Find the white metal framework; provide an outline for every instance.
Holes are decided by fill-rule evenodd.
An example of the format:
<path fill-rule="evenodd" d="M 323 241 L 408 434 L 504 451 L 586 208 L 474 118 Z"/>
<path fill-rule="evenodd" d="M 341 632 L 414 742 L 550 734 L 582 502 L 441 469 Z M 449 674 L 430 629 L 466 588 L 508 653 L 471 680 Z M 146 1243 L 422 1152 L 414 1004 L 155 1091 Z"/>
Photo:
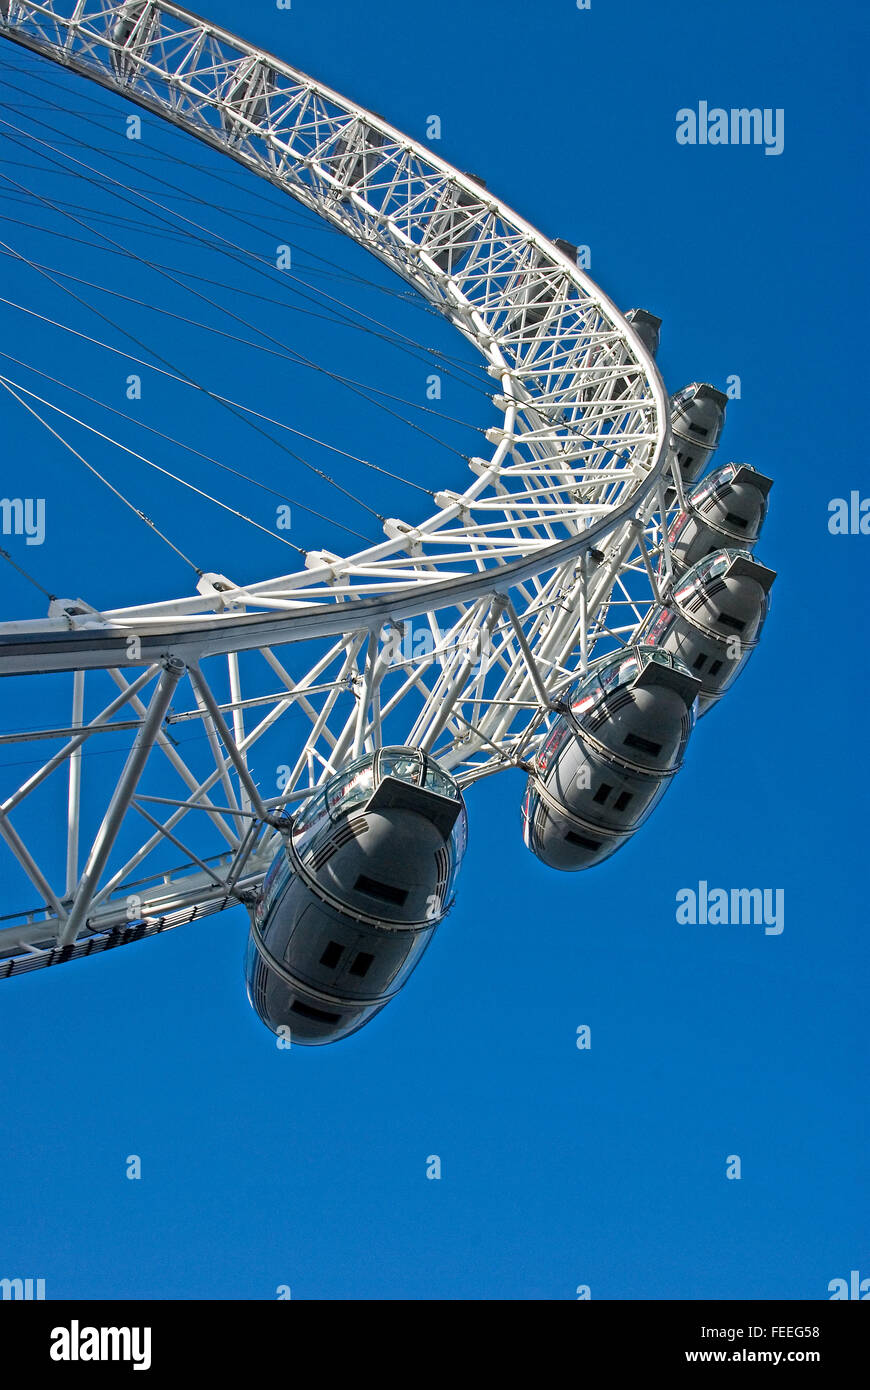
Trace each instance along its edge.
<path fill-rule="evenodd" d="M 203 575 L 195 595 L 106 612 L 56 600 L 45 620 L 0 623 L 0 671 L 23 680 L 65 672 L 71 684 L 69 721 L 50 730 L 3 731 L 3 744 L 53 740 L 54 752 L 23 784 L 0 791 L 0 836 L 33 886 L 35 904 L 0 921 L 0 977 L 121 943 L 250 897 L 274 853 L 276 816 L 349 758 L 388 739 L 429 749 L 463 785 L 528 759 L 542 735 L 552 702 L 595 652 L 628 642 L 671 571 L 664 526 L 669 404 L 656 367 L 633 328 L 570 258 L 480 186 L 381 120 L 278 60 L 172 4 L 141 0 L 0 0 L 0 34 L 156 113 L 285 191 L 373 253 L 436 307 L 485 358 L 504 421 L 487 434 L 492 454 L 472 461 L 466 492 L 436 494 L 437 513 L 417 522 L 386 521 L 384 542 L 353 555 L 309 552 L 302 570 L 239 587 L 219 575 Z M 81 855 L 86 754 L 107 731 L 130 741 L 126 766 L 87 851 Z M 63 874 L 15 830 L 15 811 L 61 778 L 68 810 Z M 259 740 L 290 715 L 297 741 L 278 795 L 266 795 L 267 773 L 256 764 Z M 205 731 L 209 762 L 197 764 L 180 753 L 172 729 L 191 720 Z M 144 768 L 159 759 L 174 778 L 163 799 L 142 794 Z M 433 633 L 424 651 L 397 651 L 397 638 L 416 617 Z M 145 828 L 134 851 L 119 854 L 119 831 L 138 819 Z M 195 851 L 184 835 L 189 819 L 213 836 L 214 844 Z"/>

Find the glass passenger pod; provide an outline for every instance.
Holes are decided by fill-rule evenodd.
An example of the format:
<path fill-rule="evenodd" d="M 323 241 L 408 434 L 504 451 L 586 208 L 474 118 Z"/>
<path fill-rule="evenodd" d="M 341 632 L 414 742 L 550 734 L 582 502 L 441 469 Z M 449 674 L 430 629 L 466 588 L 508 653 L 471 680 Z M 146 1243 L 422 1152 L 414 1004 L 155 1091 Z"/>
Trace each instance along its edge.
<path fill-rule="evenodd" d="M 694 619 L 708 627 L 725 642 L 737 636 L 742 647 L 749 648 L 756 643 L 769 609 L 769 593 L 775 574 L 755 560 L 750 552 L 744 549 L 727 548 L 718 550 L 695 565 L 674 589 L 675 607 L 690 620 Z"/>
<path fill-rule="evenodd" d="M 528 259 L 523 277 L 512 292 L 510 297 L 514 307 L 507 320 L 506 326 L 509 333 L 525 333 L 543 322 L 551 311 L 556 292 L 561 288 L 562 272 L 555 269 L 536 249 Z"/>
<path fill-rule="evenodd" d="M 688 569 L 723 547 L 751 549 L 758 540 L 767 513 L 768 494 L 773 482 L 748 465 L 731 462 L 717 469 L 689 492 L 685 508 L 675 515 L 668 532 L 668 540 L 675 568 Z"/>
<path fill-rule="evenodd" d="M 263 954 L 251 933 L 246 949 L 245 966 L 246 991 L 250 1005 L 262 1022 L 274 1033 L 285 1038 L 290 1045 L 317 1046 L 340 1040 L 359 1030 L 385 1006 L 386 1000 L 373 1002 L 335 998 L 320 991 L 308 988 L 300 981 L 286 979 Z"/>
<path fill-rule="evenodd" d="M 252 58 L 231 71 L 224 84 L 223 98 L 233 110 L 220 109 L 221 121 L 227 133 L 238 140 L 252 136 L 251 126 L 258 126 L 268 114 L 268 97 L 274 89 L 275 75 L 273 69 L 262 67 L 257 59 Z"/>
<path fill-rule="evenodd" d="M 413 748 L 386 748 L 352 761 L 308 799 L 293 818 L 290 839 L 269 869 L 255 914 L 246 966 L 248 992 L 253 1008 L 275 1033 L 288 1026 L 293 1039 L 310 1046 L 337 1040 L 360 1028 L 401 989 L 423 955 L 449 903 L 451 888 L 465 848 L 465 808 L 458 786 L 433 759 Z"/>
<path fill-rule="evenodd" d="M 641 308 L 633 308 L 625 315 L 626 319 L 633 327 L 652 357 L 656 357 L 660 342 L 661 318 Z"/>
<path fill-rule="evenodd" d="M 699 680 L 670 654 L 648 647 L 635 647 L 598 660 L 568 693 L 565 712 L 544 738 L 529 778 L 523 804 L 523 832 L 526 845 L 550 867 L 571 871 L 590 867 L 611 856 L 634 832 L 653 810 L 680 766 L 694 722 Z"/>
<path fill-rule="evenodd" d="M 347 198 L 351 188 L 360 191 L 379 166 L 382 158 L 380 152 L 387 142 L 383 133 L 360 119 L 356 122 L 349 123 L 344 132 L 336 142 L 334 154 L 327 161 L 340 187 L 334 190 L 340 198 Z"/>
<path fill-rule="evenodd" d="M 111 49 L 110 58 L 113 67 L 119 76 L 126 77 L 134 70 L 136 58 L 146 57 L 158 20 L 157 14 L 145 0 L 127 0 L 118 13 L 111 32 L 112 42 L 129 51 L 123 54 Z"/>
<path fill-rule="evenodd" d="M 607 832 L 601 827 L 571 815 L 548 798 L 531 776 L 527 785 L 523 806 L 523 839 L 526 846 L 546 866 L 560 871 L 575 872 L 595 866 L 611 856 L 629 839 L 632 831 L 621 833 Z"/>
<path fill-rule="evenodd" d="M 757 643 L 769 609 L 769 592 L 776 574 L 755 560 L 747 550 L 730 548 L 716 551 L 692 567 L 675 586 L 672 599 L 650 609 L 639 635 L 644 643 L 653 643 L 681 659 L 702 684 L 697 706 L 699 715 L 704 714 L 736 679 Z"/>
<path fill-rule="evenodd" d="M 554 724 L 540 748 L 535 759 L 536 770 L 542 776 L 550 766 L 558 757 L 560 751 L 571 735 L 570 727 L 564 718 L 559 718 Z"/>
<path fill-rule="evenodd" d="M 737 543 L 738 548 L 746 548 L 759 538 L 767 513 L 772 480 L 747 464 L 731 462 L 716 470 L 694 488 L 687 500 L 690 508 L 704 518 L 708 524 L 719 528 Z"/>
<path fill-rule="evenodd" d="M 466 815 L 464 801 L 458 785 L 431 756 L 416 749 L 403 747 L 385 747 L 353 760 L 306 800 L 292 818 L 292 832 L 295 845 L 301 852 L 307 837 L 327 823 L 336 823 L 360 806 L 365 805 L 385 780 L 390 779 L 423 788 L 450 805 L 444 807 L 445 819 L 452 822 L 456 843 L 463 846 Z"/>
<path fill-rule="evenodd" d="M 402 855 L 403 834 L 414 835 L 415 822 L 436 847 L 434 852 L 438 860 L 437 893 L 441 904 L 437 917 L 448 907 L 467 843 L 467 814 L 459 786 L 431 756 L 411 747 L 385 747 L 353 760 L 304 803 L 292 820 L 292 845 L 305 867 L 329 875 L 330 850 L 344 847 L 354 833 L 363 845 L 376 814 L 390 822 L 398 856 Z M 388 920 L 404 918 L 405 897 L 392 902 L 386 885 L 381 885 L 382 899 L 375 893 L 367 910 Z"/>
<path fill-rule="evenodd" d="M 692 383 L 675 394 L 671 401 L 671 423 L 670 456 L 677 466 L 684 484 L 692 483 L 703 472 L 719 443 L 724 422 L 727 397 L 707 383 Z"/>
<path fill-rule="evenodd" d="M 439 268 L 451 276 L 465 259 L 474 243 L 472 232 L 481 204 L 480 196 L 472 194 L 461 188 L 449 187 L 445 190 L 443 208 L 430 221 L 423 248 Z"/>
<path fill-rule="evenodd" d="M 125 45 L 132 35 L 147 8 L 145 0 L 127 0 L 118 13 L 112 29 L 112 41 L 119 45 Z"/>
<path fill-rule="evenodd" d="M 708 383 L 692 383 L 677 392 L 671 399 L 671 428 L 674 435 L 712 451 L 717 448 L 721 438 L 727 404 L 727 396 Z"/>
<path fill-rule="evenodd" d="M 608 754 L 656 775 L 673 771 L 680 767 L 694 718 L 694 702 L 699 682 L 679 659 L 649 642 L 600 659 L 569 691 L 566 704 L 575 735 L 601 745 Z"/>
<path fill-rule="evenodd" d="M 286 846 L 282 845 L 265 876 L 255 908 L 255 920 L 261 931 L 283 896 L 292 874 L 292 863 Z"/>

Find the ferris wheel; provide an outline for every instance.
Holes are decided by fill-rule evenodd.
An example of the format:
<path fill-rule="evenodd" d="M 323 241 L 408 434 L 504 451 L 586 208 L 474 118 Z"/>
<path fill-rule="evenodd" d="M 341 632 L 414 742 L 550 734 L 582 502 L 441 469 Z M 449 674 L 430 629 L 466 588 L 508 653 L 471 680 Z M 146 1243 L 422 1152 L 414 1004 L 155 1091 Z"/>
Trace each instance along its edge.
<path fill-rule="evenodd" d="M 450 904 L 464 845 L 467 789 L 480 779 L 519 767 L 529 774 L 524 818 L 526 845 L 553 868 L 585 869 L 616 851 L 644 821 L 678 769 L 694 722 L 729 686 L 758 641 L 774 575 L 751 555 L 765 516 L 770 480 L 746 464 L 728 464 L 700 478 L 720 439 L 727 398 L 704 382 L 668 397 L 654 361 L 661 321 L 641 309 L 622 314 L 578 266 L 575 247 L 546 239 L 484 187 L 390 125 L 269 54 L 164 0 L 0 0 L 0 36 L 150 111 L 303 205 L 396 272 L 481 355 L 501 424 L 486 430 L 487 454 L 469 459 L 466 490 L 435 491 L 430 515 L 384 518 L 382 540 L 350 554 L 308 549 L 294 571 L 236 584 L 230 555 L 221 571 L 197 572 L 194 591 L 111 610 L 52 596 L 46 618 L 0 622 L 0 669 L 7 681 L 47 682 L 65 691 L 67 713 L 51 728 L 3 730 L 4 744 L 53 750 L 23 782 L 0 787 L 0 846 L 30 883 L 30 900 L 0 909 L 0 977 L 9 977 L 129 943 L 243 902 L 252 914 L 247 987 L 261 1018 L 309 1043 L 355 1032 L 404 982 Z M 109 796 L 88 775 L 88 752 L 107 732 L 127 740 L 126 764 Z M 60 783 L 68 815 L 36 844 L 17 828 L 20 812 Z M 278 785 L 257 760 L 264 738 L 286 725 L 290 750 Z M 202 728 L 206 760 L 186 757 L 171 734 L 182 721 Z M 162 795 L 145 795 L 145 771 L 158 765 Z M 411 648 L 403 638 L 418 621 L 430 639 Z"/>

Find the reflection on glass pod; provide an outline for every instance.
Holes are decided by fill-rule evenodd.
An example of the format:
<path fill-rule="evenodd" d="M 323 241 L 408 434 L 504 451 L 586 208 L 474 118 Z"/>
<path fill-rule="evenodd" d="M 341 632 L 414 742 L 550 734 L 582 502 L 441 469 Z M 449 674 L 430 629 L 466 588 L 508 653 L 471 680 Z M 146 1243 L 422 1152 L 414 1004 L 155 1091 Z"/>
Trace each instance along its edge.
<path fill-rule="evenodd" d="M 695 715 L 695 700 L 701 684 L 683 664 L 667 652 L 648 646 L 638 646 L 596 661 L 569 691 L 560 714 L 537 753 L 529 775 L 523 808 L 525 843 L 548 867 L 575 872 L 602 862 L 626 842 L 652 811 L 681 765 Z"/>
<path fill-rule="evenodd" d="M 719 443 L 724 423 L 727 397 L 708 383 L 693 383 L 679 390 L 671 399 L 671 427 L 670 456 L 679 468 L 684 483 L 694 482 L 703 472 Z"/>
<path fill-rule="evenodd" d="M 754 559 L 748 550 L 731 548 L 718 550 L 696 564 L 676 581 L 669 598 L 651 609 L 638 634 L 640 641 L 655 645 L 679 658 L 702 682 L 697 707 L 700 716 L 707 711 L 733 683 L 756 646 L 769 609 L 769 592 L 777 574 Z"/>
<path fill-rule="evenodd" d="M 292 1042 L 313 1045 L 334 1041 L 360 1029 L 405 983 L 452 903 L 454 884 L 466 845 L 467 817 L 459 787 L 432 758 L 413 748 L 383 748 L 354 760 L 305 801 L 290 821 L 280 849 L 264 880 L 253 914 L 246 961 L 248 997 L 257 1014 L 275 1032 L 289 1027 Z"/>
<path fill-rule="evenodd" d="M 123 4 L 118 12 L 112 30 L 112 39 L 115 44 L 123 45 L 129 39 L 146 8 L 145 0 L 127 0 L 127 3 Z"/>
<path fill-rule="evenodd" d="M 668 535 L 673 560 L 680 568 L 689 568 L 721 547 L 738 546 L 746 551 L 752 549 L 758 540 L 768 510 L 768 495 L 773 484 L 771 479 L 745 464 L 730 462 L 715 470 L 693 488 L 688 495 L 685 509 L 680 511 L 672 522 Z"/>

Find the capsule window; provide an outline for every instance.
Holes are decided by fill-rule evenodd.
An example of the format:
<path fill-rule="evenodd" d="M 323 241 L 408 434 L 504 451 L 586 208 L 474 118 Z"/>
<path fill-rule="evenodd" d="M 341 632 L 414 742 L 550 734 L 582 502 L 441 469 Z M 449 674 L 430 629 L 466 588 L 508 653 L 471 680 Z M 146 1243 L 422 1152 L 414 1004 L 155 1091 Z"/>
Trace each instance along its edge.
<path fill-rule="evenodd" d="M 626 791 L 622 791 L 614 803 L 616 811 L 621 812 L 626 809 L 633 798 L 633 793 Z"/>
<path fill-rule="evenodd" d="M 646 753 L 652 756 L 656 756 L 661 752 L 662 744 L 654 742 L 634 733 L 628 733 L 624 740 L 624 745 Z"/>
<path fill-rule="evenodd" d="M 709 670 L 708 675 L 714 677 L 717 675 L 723 664 L 722 660 L 718 659 L 712 663 Z"/>
<path fill-rule="evenodd" d="M 601 783 L 593 798 L 596 803 L 601 804 L 605 803 L 613 788 L 609 785 L 605 783 Z"/>
<path fill-rule="evenodd" d="M 580 847 L 595 851 L 601 847 L 601 842 L 593 840 L 582 835 L 570 829 L 564 837 L 567 842 Z"/>
<path fill-rule="evenodd" d="M 742 631 L 746 626 L 746 622 L 730 614 L 720 611 L 719 616 L 719 622 L 726 626 L 731 627 L 738 631 Z"/>
<path fill-rule="evenodd" d="M 323 952 L 320 958 L 320 963 L 329 968 L 334 968 L 338 963 L 343 953 L 343 946 L 339 943 L 330 941 Z"/>
<path fill-rule="evenodd" d="M 692 665 L 692 670 L 700 671 L 703 667 L 706 661 L 707 657 L 705 653 L 701 652 L 696 657 Z"/>
<path fill-rule="evenodd" d="M 362 873 L 356 880 L 355 889 L 386 902 L 399 906 L 405 903 L 408 895 L 407 890 L 403 890 L 391 885 L 372 879 Z"/>
<path fill-rule="evenodd" d="M 349 970 L 349 974 L 356 976 L 363 977 L 366 975 L 374 959 L 374 954 L 363 952 L 359 952 L 356 956 Z"/>
<path fill-rule="evenodd" d="M 748 520 L 730 511 L 726 511 L 726 520 L 732 525 L 742 530 L 746 529 L 748 525 Z"/>
<path fill-rule="evenodd" d="M 308 1005 L 297 999 L 291 1006 L 291 1011 L 311 1020 L 326 1023 L 338 1023 L 343 1016 L 339 1013 L 332 1013 Z"/>
<path fill-rule="evenodd" d="M 709 429 L 695 423 L 689 423 L 688 428 L 690 432 L 700 437 L 705 438 L 709 435 Z"/>

